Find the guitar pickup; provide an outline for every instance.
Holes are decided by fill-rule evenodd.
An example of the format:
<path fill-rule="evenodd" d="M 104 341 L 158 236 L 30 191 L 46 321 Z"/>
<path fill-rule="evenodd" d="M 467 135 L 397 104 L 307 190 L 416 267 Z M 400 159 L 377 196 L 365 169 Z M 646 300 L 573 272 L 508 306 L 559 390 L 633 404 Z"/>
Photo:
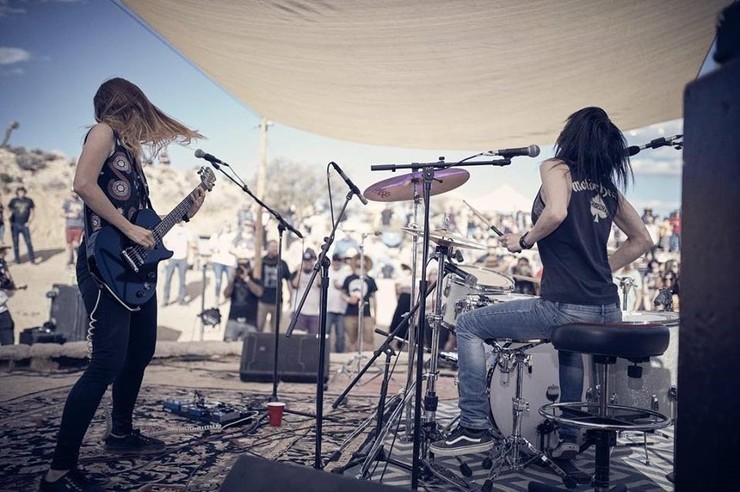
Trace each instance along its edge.
<path fill-rule="evenodd" d="M 138 274 L 139 270 L 139 265 L 144 263 L 140 256 L 136 253 L 136 260 L 131 255 L 131 250 L 132 249 L 128 248 L 122 251 L 122 255 L 131 269 Z M 139 263 L 136 262 L 138 258 Z"/>

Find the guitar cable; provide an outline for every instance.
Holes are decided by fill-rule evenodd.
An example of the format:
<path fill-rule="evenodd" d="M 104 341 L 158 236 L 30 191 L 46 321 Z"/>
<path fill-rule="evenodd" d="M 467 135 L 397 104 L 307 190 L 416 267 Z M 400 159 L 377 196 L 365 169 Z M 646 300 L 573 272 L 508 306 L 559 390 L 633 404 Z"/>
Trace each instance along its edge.
<path fill-rule="evenodd" d="M 93 346 L 93 332 L 95 328 L 94 324 L 97 320 L 94 317 L 96 311 L 99 304 L 100 299 L 102 290 L 98 290 L 98 294 L 95 305 L 89 317 L 90 319 L 87 332 L 86 337 L 88 352 L 88 359 L 92 360 Z"/>

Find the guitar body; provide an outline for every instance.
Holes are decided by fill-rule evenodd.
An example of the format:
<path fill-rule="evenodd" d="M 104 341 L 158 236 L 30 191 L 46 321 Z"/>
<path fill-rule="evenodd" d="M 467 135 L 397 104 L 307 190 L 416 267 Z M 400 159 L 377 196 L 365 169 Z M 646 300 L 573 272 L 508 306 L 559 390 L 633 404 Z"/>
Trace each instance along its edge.
<path fill-rule="evenodd" d="M 88 253 L 88 264 L 91 272 L 98 280 L 118 301 L 127 306 L 140 306 L 151 300 L 156 291 L 158 263 L 171 257 L 173 253 L 164 247 L 161 241 L 157 241 L 156 247 L 152 250 L 144 250 L 131 241 L 115 227 L 109 225 L 92 234 L 87 245 Z M 151 230 L 160 222 L 159 216 L 151 209 L 141 209 L 136 215 L 133 221 L 138 226 Z M 133 254 L 138 250 L 143 250 L 141 254 Z"/>

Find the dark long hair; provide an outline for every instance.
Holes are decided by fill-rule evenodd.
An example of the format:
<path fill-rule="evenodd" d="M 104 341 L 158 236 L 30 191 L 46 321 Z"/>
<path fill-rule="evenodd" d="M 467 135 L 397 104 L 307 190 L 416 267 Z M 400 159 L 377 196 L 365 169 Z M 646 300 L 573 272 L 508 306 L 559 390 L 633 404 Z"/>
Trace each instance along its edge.
<path fill-rule="evenodd" d="M 174 141 L 187 146 L 193 139 L 203 138 L 201 134 L 162 112 L 159 108 L 152 104 L 138 86 L 125 79 L 119 78 L 113 78 L 103 82 L 93 98 L 96 122 L 104 122 L 117 132 L 126 148 L 138 157 L 142 157 L 142 146 L 146 146 L 151 153 L 149 157 L 153 158 L 165 147 Z"/>
<path fill-rule="evenodd" d="M 596 107 L 586 107 L 570 115 L 556 142 L 555 157 L 567 163 L 569 167 L 579 169 L 593 182 L 614 190 L 618 183 L 624 190 L 633 176 L 627 149 L 627 142 L 619 128 L 611 122 L 607 114 L 603 109 Z"/>

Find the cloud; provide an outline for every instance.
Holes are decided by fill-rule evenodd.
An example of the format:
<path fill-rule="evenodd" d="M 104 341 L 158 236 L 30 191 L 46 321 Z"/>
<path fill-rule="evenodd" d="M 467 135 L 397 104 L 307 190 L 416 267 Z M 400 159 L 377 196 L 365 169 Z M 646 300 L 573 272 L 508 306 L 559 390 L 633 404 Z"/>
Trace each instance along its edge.
<path fill-rule="evenodd" d="M 680 201 L 652 200 L 631 200 L 632 203 L 636 210 L 641 211 L 645 208 L 650 208 L 659 214 L 665 214 L 681 208 L 681 204 Z"/>
<path fill-rule="evenodd" d="M 632 167 L 634 174 L 639 175 L 681 176 L 682 172 L 683 161 L 681 151 L 668 147 L 656 149 L 648 149 L 641 151 L 646 155 L 643 157 L 634 156 L 631 160 Z"/>
<path fill-rule="evenodd" d="M 12 15 L 21 15 L 26 13 L 26 10 L 24 8 L 16 7 L 11 6 L 9 0 L 0 0 L 0 19 Z"/>
<path fill-rule="evenodd" d="M 22 48 L 10 47 L 0 47 L 0 65 L 8 65 L 16 63 L 23 62 L 30 60 L 31 54 L 26 50 Z"/>

